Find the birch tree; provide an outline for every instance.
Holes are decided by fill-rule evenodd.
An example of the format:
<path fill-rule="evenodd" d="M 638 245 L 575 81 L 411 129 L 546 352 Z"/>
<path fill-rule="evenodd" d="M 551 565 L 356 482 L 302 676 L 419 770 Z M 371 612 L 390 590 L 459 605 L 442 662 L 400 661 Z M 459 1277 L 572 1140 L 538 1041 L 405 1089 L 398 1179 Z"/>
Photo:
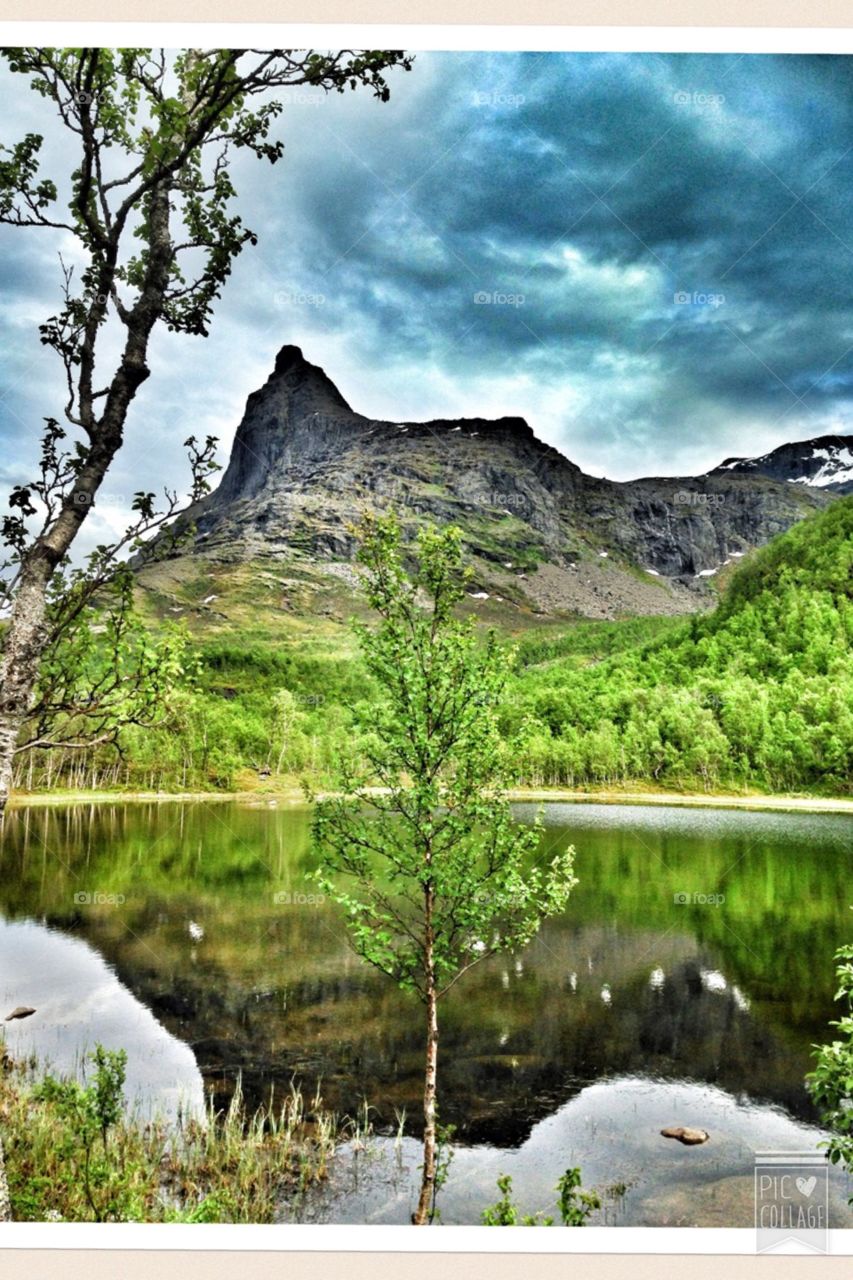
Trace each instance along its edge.
<path fill-rule="evenodd" d="M 369 603 L 378 615 L 378 627 L 358 626 L 365 663 L 380 692 L 367 711 L 359 753 L 367 762 L 362 774 L 344 762 L 333 795 L 318 802 L 313 837 L 322 862 L 318 877 L 326 893 L 344 907 L 351 943 L 360 956 L 422 1002 L 425 1013 L 422 1179 L 413 1223 L 426 1226 L 433 1218 L 436 1192 L 439 1002 L 468 971 L 497 953 L 521 949 L 533 938 L 543 918 L 563 911 L 574 885 L 572 848 L 562 850 L 543 866 L 537 863 L 541 828 L 514 822 L 505 796 L 518 746 L 499 737 L 498 714 L 512 657 L 491 633 L 481 641 L 472 618 L 460 619 L 456 610 L 464 594 L 460 531 L 425 529 L 418 538 L 416 570 L 407 574 L 397 521 L 393 516 L 366 520 L 359 556 Z"/>
<path fill-rule="evenodd" d="M 62 429 L 56 411 L 49 416 L 46 435 L 69 432 L 73 439 L 61 493 L 37 530 L 12 545 L 13 575 L 7 586 L 10 607 L 0 665 L 0 816 L 7 801 L 16 742 L 29 710 L 42 654 L 49 637 L 47 595 L 50 582 L 68 556 L 121 445 L 131 404 L 150 375 L 148 346 L 158 325 L 176 333 L 206 336 L 218 300 L 238 254 L 258 239 L 234 210 L 235 190 L 228 163 L 242 149 L 273 164 L 282 156 L 283 143 L 271 136 L 288 90 L 299 85 L 333 93 L 364 87 L 384 102 L 390 95 L 385 73 L 396 67 L 409 68 L 412 59 L 396 51 L 188 50 L 170 56 L 160 49 L 2 48 L 0 55 L 50 105 L 66 142 L 67 170 L 42 173 L 43 136 L 33 132 L 0 149 L 0 223 L 72 237 L 77 263 L 61 263 L 59 308 L 40 327 L 41 340 L 61 360 L 66 388 Z M 21 513 L 28 512 L 35 487 L 23 485 L 13 495 L 12 518 L 18 531 L 32 529 Z"/>

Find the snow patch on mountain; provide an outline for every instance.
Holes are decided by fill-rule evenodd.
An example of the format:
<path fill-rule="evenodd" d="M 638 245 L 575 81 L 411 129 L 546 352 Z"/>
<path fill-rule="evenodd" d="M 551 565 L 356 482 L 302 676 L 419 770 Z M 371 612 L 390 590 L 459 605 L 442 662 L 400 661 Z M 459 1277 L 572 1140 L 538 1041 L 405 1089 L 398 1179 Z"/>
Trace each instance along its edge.
<path fill-rule="evenodd" d="M 817 487 L 824 487 L 828 485 L 853 481 L 853 451 L 849 448 L 836 450 L 826 449 L 817 449 L 812 452 L 812 460 L 824 460 L 817 473 L 809 477 L 792 477 L 790 483 L 802 483 Z"/>
<path fill-rule="evenodd" d="M 816 489 L 832 489 L 843 492 L 853 488 L 853 441 L 849 436 L 834 435 L 818 437 L 814 439 L 784 444 L 766 454 L 754 458 L 734 457 L 725 459 L 711 474 L 719 475 L 724 472 L 746 474 L 805 486 Z"/>

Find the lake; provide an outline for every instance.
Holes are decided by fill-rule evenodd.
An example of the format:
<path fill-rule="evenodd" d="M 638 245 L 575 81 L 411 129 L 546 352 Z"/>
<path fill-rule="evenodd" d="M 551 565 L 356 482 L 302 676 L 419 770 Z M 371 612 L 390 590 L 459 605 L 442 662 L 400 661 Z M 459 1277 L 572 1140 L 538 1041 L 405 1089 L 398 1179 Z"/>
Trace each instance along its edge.
<path fill-rule="evenodd" d="M 853 937 L 850 817 L 620 805 L 554 803 L 514 807 L 520 822 L 544 814 L 543 856 L 556 845 L 574 844 L 579 882 L 564 916 L 548 922 L 524 954 L 486 961 L 457 984 L 441 1008 L 440 1105 L 442 1123 L 456 1125 L 453 1160 L 441 1200 L 443 1222 L 478 1222 L 483 1207 L 497 1199 L 497 1174 L 512 1173 L 516 1198 L 525 1211 L 552 1210 L 557 1177 L 571 1164 L 605 1195 L 595 1221 L 620 1225 L 753 1225 L 753 1163 L 756 1150 L 811 1151 L 822 1136 L 803 1083 L 813 1043 L 826 1039 L 835 1009 L 833 951 Z M 198 1109 L 206 1094 L 225 1105 L 239 1076 L 252 1106 L 296 1080 L 309 1093 L 320 1087 L 326 1105 L 348 1115 L 366 1100 L 377 1136 L 366 1148 L 345 1147 L 330 1182 L 297 1209 L 303 1221 L 406 1222 L 417 1175 L 423 1020 L 420 1005 L 352 955 L 340 912 L 310 882 L 309 810 L 211 801 L 11 809 L 0 844 L 0 1017 L 19 1003 L 37 1008 L 33 1018 L 4 1025 L 11 1056 L 34 1052 L 58 1069 L 74 1071 L 96 1042 L 128 1050 L 128 1091 L 142 1106 L 167 1110 Z M 706 1128 L 711 1140 L 688 1149 L 659 1135 L 667 1124 Z M 833 1225 L 853 1225 L 845 1176 L 833 1170 Z"/>

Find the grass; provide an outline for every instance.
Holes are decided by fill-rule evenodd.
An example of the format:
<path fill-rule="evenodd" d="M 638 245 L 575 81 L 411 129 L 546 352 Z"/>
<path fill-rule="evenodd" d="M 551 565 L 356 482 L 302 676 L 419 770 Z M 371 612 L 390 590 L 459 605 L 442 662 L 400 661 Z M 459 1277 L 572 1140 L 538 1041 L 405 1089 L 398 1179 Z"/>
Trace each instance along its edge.
<path fill-rule="evenodd" d="M 837 503 L 815 523 L 806 520 L 735 570 L 731 588 L 715 611 L 704 616 L 629 616 L 611 621 L 502 615 L 489 601 L 489 616 L 503 638 L 516 641 L 519 656 L 499 712 L 503 732 L 530 725 L 528 745 L 515 764 L 518 785 L 620 789 L 626 786 L 680 791 L 839 794 L 849 789 L 849 599 L 843 588 L 850 575 L 850 504 Z M 309 569 L 294 559 L 229 565 L 211 561 L 202 585 L 198 567 L 171 561 L 157 567 L 143 614 L 172 613 L 180 600 L 198 663 L 197 678 L 172 701 L 168 723 L 152 731 L 125 730 L 120 758 L 108 748 L 77 751 L 49 750 L 20 758 L 13 782 L 18 793 L 61 789 L 125 792 L 281 792 L 308 778 L 320 789 L 329 784 L 338 755 L 357 750 L 358 732 L 376 695 L 344 617 L 356 603 L 346 579 L 317 581 L 305 597 L 322 613 L 300 613 L 299 590 L 284 587 Z M 201 601 L 202 608 L 187 604 L 184 589 Z"/>
<path fill-rule="evenodd" d="M 689 620 L 682 615 L 654 615 L 630 617 L 613 621 L 579 620 L 569 626 L 554 624 L 537 632 L 528 629 L 518 640 L 518 664 L 521 669 L 560 659 L 572 659 L 579 667 L 613 656 L 675 632 L 686 625 Z"/>
<path fill-rule="evenodd" d="M 308 1107 L 296 1087 L 284 1098 L 248 1115 L 239 1085 L 225 1114 L 209 1108 L 202 1116 L 180 1116 L 172 1124 L 164 1118 L 144 1119 L 123 1105 L 125 1055 L 99 1049 L 92 1056 L 85 1082 L 38 1072 L 36 1063 L 12 1064 L 4 1057 L 0 1083 L 0 1118 L 13 1221 L 214 1222 L 269 1223 L 275 1221 L 280 1205 L 326 1177 L 330 1159 L 344 1132 L 317 1096 Z"/>

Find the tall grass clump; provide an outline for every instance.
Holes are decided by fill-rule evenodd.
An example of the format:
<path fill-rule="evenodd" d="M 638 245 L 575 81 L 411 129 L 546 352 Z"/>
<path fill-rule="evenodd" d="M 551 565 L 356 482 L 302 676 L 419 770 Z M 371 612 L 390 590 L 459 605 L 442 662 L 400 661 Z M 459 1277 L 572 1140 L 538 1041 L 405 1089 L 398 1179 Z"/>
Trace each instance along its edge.
<path fill-rule="evenodd" d="M 97 1047 L 89 1059 L 90 1068 L 84 1081 L 38 1073 L 34 1064 L 12 1064 L 6 1057 L 0 1079 L 0 1120 L 13 1221 L 224 1222 L 267 1223 L 274 1221 L 281 1206 L 326 1177 L 340 1128 L 317 1095 L 308 1105 L 295 1085 L 283 1099 L 248 1113 L 239 1083 L 226 1111 L 216 1111 L 211 1102 L 202 1115 L 147 1119 L 125 1106 L 124 1091 L 126 1054 Z"/>

